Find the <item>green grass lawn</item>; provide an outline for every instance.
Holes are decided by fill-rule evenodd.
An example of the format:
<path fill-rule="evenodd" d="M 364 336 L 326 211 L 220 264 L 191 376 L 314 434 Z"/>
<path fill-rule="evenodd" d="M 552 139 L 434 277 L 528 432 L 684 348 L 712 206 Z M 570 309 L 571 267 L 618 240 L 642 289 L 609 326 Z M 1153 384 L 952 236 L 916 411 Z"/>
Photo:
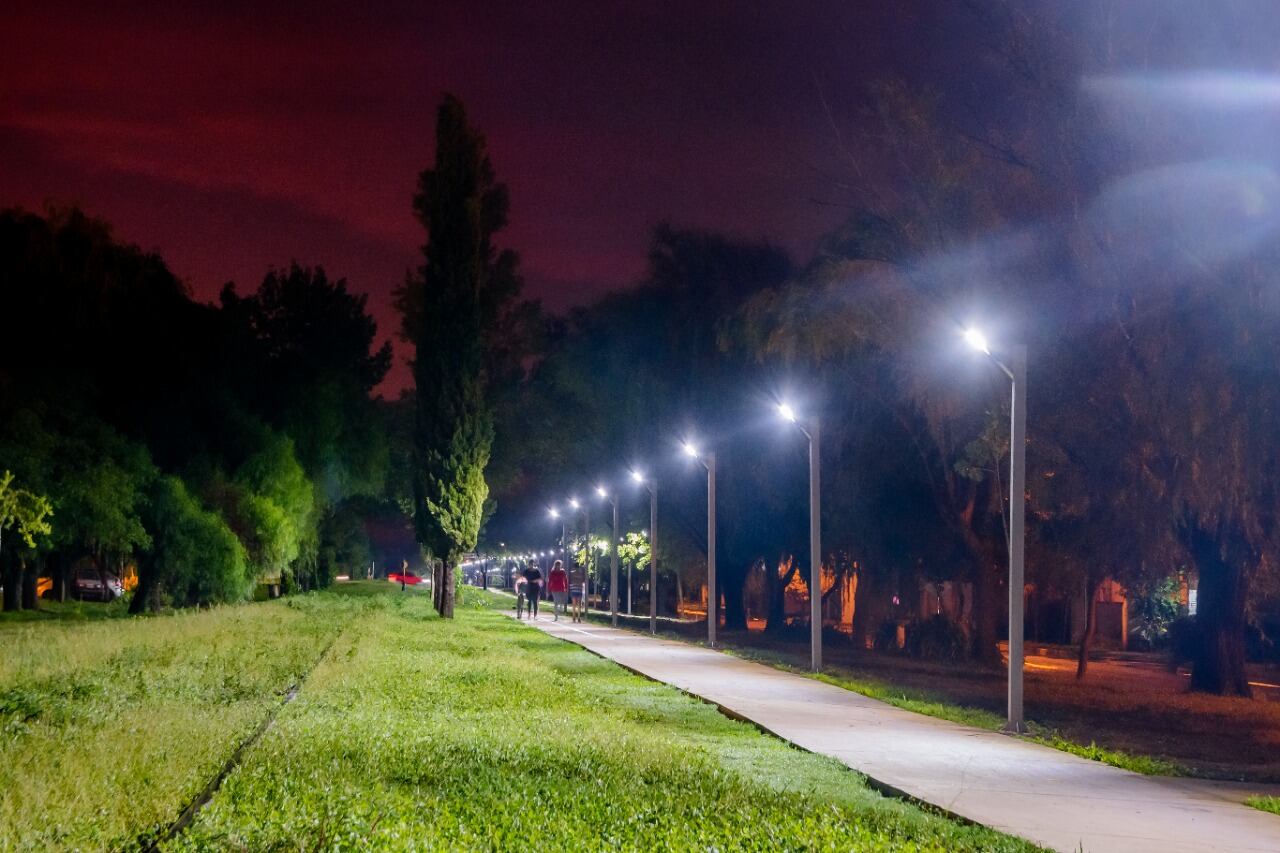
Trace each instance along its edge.
<path fill-rule="evenodd" d="M 170 846 L 182 850 L 440 849 L 820 850 L 881 849 L 974 850 L 1028 849 L 1023 843 L 986 829 L 965 825 L 880 796 L 840 763 L 798 750 L 718 713 L 714 708 L 480 606 L 461 606 L 453 623 L 433 617 L 427 596 L 394 593 L 398 607 L 370 612 L 344 633 L 292 702 L 190 828 Z"/>
<path fill-rule="evenodd" d="M 581 649 L 506 618 L 473 597 L 450 623 L 433 616 L 429 594 L 364 582 L 286 600 L 151 617 L 0 625 L 0 850 L 139 849 L 158 837 L 250 733 L 274 714 L 274 722 L 188 829 L 161 847 L 176 850 L 512 849 L 829 850 L 1029 850 L 1017 840 L 882 797 L 840 763 L 797 750 L 671 688 L 642 679 Z M 304 684 L 293 703 L 281 705 L 286 689 Z"/>
<path fill-rule="evenodd" d="M 138 846 L 169 824 L 221 766 L 239 742 L 279 705 L 282 694 L 314 666 L 322 651 L 354 615 L 367 607 L 340 599 L 313 597 L 148 617 L 91 621 L 44 621 L 0 624 L 0 850 L 125 849 Z"/>
<path fill-rule="evenodd" d="M 1280 815 L 1280 797 L 1268 796 L 1255 796 L 1247 799 L 1246 804 L 1258 809 Z"/>

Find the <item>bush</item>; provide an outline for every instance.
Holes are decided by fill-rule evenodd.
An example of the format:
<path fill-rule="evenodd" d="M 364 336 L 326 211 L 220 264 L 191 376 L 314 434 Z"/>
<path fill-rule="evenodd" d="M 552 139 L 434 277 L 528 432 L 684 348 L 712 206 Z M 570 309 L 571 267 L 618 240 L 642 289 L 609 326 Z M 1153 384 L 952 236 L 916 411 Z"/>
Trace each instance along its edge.
<path fill-rule="evenodd" d="M 881 623 L 874 634 L 873 645 L 876 650 L 883 651 L 898 651 L 897 640 L 897 632 L 899 624 L 898 620 L 888 619 Z"/>
<path fill-rule="evenodd" d="M 1165 647 L 1170 643 L 1169 628 L 1179 615 L 1178 582 L 1176 578 L 1171 577 L 1136 585 L 1130 594 L 1130 647 L 1137 650 L 1153 650 Z"/>
<path fill-rule="evenodd" d="M 925 620 L 915 620 L 906 629 L 906 651 L 913 657 L 950 661 L 962 659 L 965 655 L 967 645 L 965 633 L 961 627 L 945 615 L 937 614 Z"/>

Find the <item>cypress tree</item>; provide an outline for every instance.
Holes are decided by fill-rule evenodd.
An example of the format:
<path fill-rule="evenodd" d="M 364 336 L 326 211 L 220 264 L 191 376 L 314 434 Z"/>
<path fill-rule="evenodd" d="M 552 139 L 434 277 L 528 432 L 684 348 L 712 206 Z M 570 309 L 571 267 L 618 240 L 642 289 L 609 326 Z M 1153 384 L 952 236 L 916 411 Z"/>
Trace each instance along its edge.
<path fill-rule="evenodd" d="M 403 317 L 403 336 L 416 347 L 413 368 L 416 390 L 412 483 L 415 527 L 420 545 L 441 564 L 434 572 L 436 608 L 443 617 L 453 614 L 455 567 L 460 557 L 475 547 L 489 490 L 484 475 L 493 438 L 493 419 L 485 397 L 486 333 L 492 322 L 496 302 L 504 301 L 513 279 L 515 255 L 496 251 L 492 236 L 505 225 L 508 205 L 506 187 L 496 182 L 483 136 L 468 124 L 462 102 L 447 95 L 438 110 L 434 167 L 421 173 L 413 209 L 429 234 L 424 250 L 425 262 L 397 293 L 397 305 Z"/>

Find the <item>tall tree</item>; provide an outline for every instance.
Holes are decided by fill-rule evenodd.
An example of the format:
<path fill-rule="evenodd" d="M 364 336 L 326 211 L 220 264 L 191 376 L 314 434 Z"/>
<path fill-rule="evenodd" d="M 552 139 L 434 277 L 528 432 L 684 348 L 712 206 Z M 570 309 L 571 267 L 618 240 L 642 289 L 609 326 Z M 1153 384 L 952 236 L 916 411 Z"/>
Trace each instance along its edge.
<path fill-rule="evenodd" d="M 496 249 L 492 237 L 507 223 L 508 197 L 505 186 L 496 181 L 483 136 L 469 124 L 461 100 L 447 94 L 438 110 L 434 167 L 421 173 L 413 209 L 428 233 L 424 263 L 396 295 L 405 337 L 415 348 L 413 367 L 416 395 L 412 483 L 415 525 L 420 544 L 442 563 L 436 581 L 439 613 L 452 617 L 455 567 L 460 556 L 475 547 L 489 491 L 484 476 L 493 438 L 493 420 L 486 396 L 487 356 L 486 336 L 519 288 L 516 254 Z"/>

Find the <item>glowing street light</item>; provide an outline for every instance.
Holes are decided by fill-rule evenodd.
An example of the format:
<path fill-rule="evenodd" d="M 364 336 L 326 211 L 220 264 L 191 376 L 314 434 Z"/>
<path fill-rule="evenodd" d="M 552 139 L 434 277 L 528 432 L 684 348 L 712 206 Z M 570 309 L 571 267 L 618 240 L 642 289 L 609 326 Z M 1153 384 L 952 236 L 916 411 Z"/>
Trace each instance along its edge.
<path fill-rule="evenodd" d="M 658 562 L 657 555 L 657 485 L 655 480 L 648 478 L 640 471 L 634 469 L 630 472 L 633 480 L 647 489 L 650 496 L 650 534 L 649 538 L 650 578 L 649 598 L 650 608 L 650 634 L 656 634 L 657 618 L 657 585 L 658 575 L 657 566 Z"/>
<path fill-rule="evenodd" d="M 716 647 L 716 634 L 719 618 L 719 605 L 716 581 L 716 528 L 715 465 L 716 461 L 715 452 L 709 452 L 704 457 L 693 443 L 686 441 L 681 444 L 686 455 L 699 461 L 707 471 L 707 512 L 708 516 L 707 539 L 707 621 L 708 643 L 710 647 Z"/>
<path fill-rule="evenodd" d="M 975 349 L 986 354 L 1011 381 L 1010 486 L 1009 534 L 1008 546 L 1009 561 L 1008 656 L 1008 690 L 1006 731 L 1020 733 L 1027 731 L 1023 717 L 1024 618 L 1025 567 L 1024 563 L 1025 463 L 1026 439 L 1027 346 L 1021 344 L 1009 347 L 1010 367 L 992 354 L 985 336 L 972 327 L 962 333 L 966 341 Z"/>
<path fill-rule="evenodd" d="M 811 564 L 809 582 L 811 637 L 811 668 L 815 673 L 822 669 L 821 556 L 820 511 L 820 423 L 816 415 L 812 417 L 807 428 L 799 420 L 793 408 L 786 401 L 778 403 L 778 411 L 781 417 L 794 424 L 809 441 L 810 507 L 810 534 Z"/>
<path fill-rule="evenodd" d="M 566 526 L 565 519 L 562 518 L 559 509 L 553 506 L 549 508 L 549 514 L 551 519 L 561 521 L 561 532 L 560 543 L 563 547 L 566 537 Z"/>
<path fill-rule="evenodd" d="M 971 327 L 964 330 L 963 335 L 967 343 L 974 349 L 984 353 L 990 355 L 989 345 L 984 334 L 976 328 Z"/>

